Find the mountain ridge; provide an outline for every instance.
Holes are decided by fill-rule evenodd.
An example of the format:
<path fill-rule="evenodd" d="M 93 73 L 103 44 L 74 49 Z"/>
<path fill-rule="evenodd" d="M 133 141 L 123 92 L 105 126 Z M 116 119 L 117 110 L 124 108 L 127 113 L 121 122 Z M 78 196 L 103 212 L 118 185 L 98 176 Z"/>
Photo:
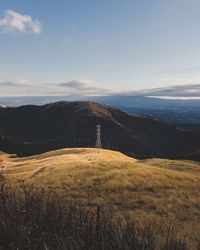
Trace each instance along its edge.
<path fill-rule="evenodd" d="M 141 116 L 129 114 L 115 108 L 93 102 L 70 102 L 60 101 L 62 102 L 51 103 L 40 106 L 34 105 L 29 105 L 17 107 L 9 107 L 0 109 L 0 118 L 1 148 L 6 151 L 16 153 L 22 155 L 29 155 L 66 147 L 93 147 L 95 144 L 95 131 L 97 123 L 102 125 L 102 143 L 105 148 L 119 150 L 125 153 L 139 158 L 152 157 L 175 157 L 176 153 L 180 155 L 182 151 L 198 144 L 198 138 L 192 134 L 183 130 L 179 129 L 175 126 L 153 118 L 146 118 Z"/>

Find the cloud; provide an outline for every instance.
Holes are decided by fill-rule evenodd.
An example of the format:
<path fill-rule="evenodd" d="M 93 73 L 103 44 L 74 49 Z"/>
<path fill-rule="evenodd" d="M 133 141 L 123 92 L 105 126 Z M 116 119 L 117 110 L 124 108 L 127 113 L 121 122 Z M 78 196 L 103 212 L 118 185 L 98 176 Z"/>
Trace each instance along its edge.
<path fill-rule="evenodd" d="M 0 87 L 8 87 L 12 86 L 11 87 L 15 86 L 17 87 L 21 86 L 22 87 L 30 85 L 29 86 L 33 85 L 33 84 L 30 80 L 26 79 L 18 79 L 20 80 L 12 81 L 4 81 L 0 82 Z"/>
<path fill-rule="evenodd" d="M 10 81 L 6 81 L 4 82 L 0 82 L 0 87 L 10 87 L 19 86 L 14 82 Z"/>
<path fill-rule="evenodd" d="M 62 40 L 63 44 L 66 44 L 70 42 L 70 38 L 66 37 Z"/>
<path fill-rule="evenodd" d="M 101 67 L 104 68 L 110 68 L 112 65 L 112 63 L 108 62 L 104 62 L 98 65 Z"/>
<path fill-rule="evenodd" d="M 113 90 L 106 88 L 98 86 L 92 81 L 88 80 L 75 80 L 65 83 L 60 83 L 59 86 L 62 87 L 67 88 L 72 90 L 81 92 L 81 93 L 90 95 L 92 94 L 94 95 L 114 93 L 114 90 Z"/>
<path fill-rule="evenodd" d="M 69 27 L 71 31 L 75 31 L 78 30 L 79 27 L 76 25 L 74 24 Z"/>
<path fill-rule="evenodd" d="M 96 46 L 101 44 L 102 40 L 100 39 L 96 39 L 88 43 L 88 46 L 91 47 L 96 47 Z"/>
<path fill-rule="evenodd" d="M 164 97 L 175 97 L 179 98 L 184 97 L 193 98 L 197 97 L 198 99 L 200 96 L 200 84 L 189 84 L 185 85 L 179 85 L 167 87 L 158 88 L 146 90 L 141 91 L 137 92 L 138 94 L 147 96 Z"/>
<path fill-rule="evenodd" d="M 102 86 L 96 84 L 90 80 L 74 80 L 66 82 L 60 83 L 36 82 L 31 81 L 28 79 L 24 79 L 22 78 L 17 80 L 10 80 L 8 79 L 0 82 L 0 96 L 25 96 L 29 95 L 33 96 L 44 95 L 55 95 L 78 96 L 102 96 L 119 94 L 122 95 L 145 96 L 150 96 L 162 98 L 187 99 L 200 99 L 200 84 L 195 84 L 179 85 L 167 87 L 158 88 L 136 91 L 133 89 L 125 90 L 127 89 L 113 89 Z"/>
<path fill-rule="evenodd" d="M 1 81 L 0 84 L 0 96 L 20 95 L 24 95 L 28 93 L 28 95 L 77 95 L 88 96 L 105 95 L 114 94 L 115 92 L 114 90 L 98 86 L 92 81 L 88 80 L 75 80 L 64 83 L 57 83 L 33 82 L 27 79 L 19 79 L 21 80 Z"/>
<path fill-rule="evenodd" d="M 38 34 L 42 32 L 42 24 L 37 20 L 33 20 L 31 16 L 21 14 L 12 10 L 6 10 L 5 15 L 3 19 L 0 19 L 0 27 L 2 27 L 3 31 L 6 32 L 10 32 L 29 33 Z"/>

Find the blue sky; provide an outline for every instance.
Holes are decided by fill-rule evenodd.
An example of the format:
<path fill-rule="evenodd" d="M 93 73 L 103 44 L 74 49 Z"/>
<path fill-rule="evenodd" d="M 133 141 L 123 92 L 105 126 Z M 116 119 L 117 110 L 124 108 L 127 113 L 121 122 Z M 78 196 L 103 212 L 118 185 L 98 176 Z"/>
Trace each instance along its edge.
<path fill-rule="evenodd" d="M 200 0 L 87 0 L 44 0 L 38 1 L 16 0 L 0 0 L 0 96 L 19 95 L 46 95 L 80 93 L 84 94 L 127 93 L 143 89 L 160 88 L 175 86 L 177 92 L 177 86 L 185 85 L 191 96 L 199 96 L 196 86 L 199 90 L 200 76 L 200 34 L 199 30 L 200 24 Z M 192 90 L 188 88 L 191 84 Z"/>

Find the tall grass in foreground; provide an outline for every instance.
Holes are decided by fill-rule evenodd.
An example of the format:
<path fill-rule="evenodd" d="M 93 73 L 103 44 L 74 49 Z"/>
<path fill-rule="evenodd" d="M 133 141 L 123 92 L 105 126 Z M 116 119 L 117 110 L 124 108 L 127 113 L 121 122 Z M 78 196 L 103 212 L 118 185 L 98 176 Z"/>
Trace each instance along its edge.
<path fill-rule="evenodd" d="M 58 189 L 51 187 L 43 189 L 32 186 L 27 186 L 21 181 L 15 189 L 7 184 L 2 171 L 0 177 L 0 249 L 38 250 L 43 249 L 61 250 L 68 249 L 72 250 L 76 249 L 91 250 L 118 250 L 175 250 L 200 249 L 200 239 L 195 239 L 181 233 L 177 228 L 175 221 L 167 222 L 162 222 L 155 219 L 147 219 L 135 217 L 127 212 L 120 211 L 115 207 L 101 205 L 90 203 L 88 198 L 87 204 L 77 200 L 71 200 L 65 196 L 65 190 Z"/>

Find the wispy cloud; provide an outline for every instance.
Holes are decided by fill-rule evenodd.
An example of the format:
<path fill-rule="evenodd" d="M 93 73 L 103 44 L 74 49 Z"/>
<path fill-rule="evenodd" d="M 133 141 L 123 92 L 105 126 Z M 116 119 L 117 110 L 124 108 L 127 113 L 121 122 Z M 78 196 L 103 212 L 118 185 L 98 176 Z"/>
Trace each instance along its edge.
<path fill-rule="evenodd" d="M 73 24 L 69 27 L 71 31 L 75 31 L 78 30 L 79 27 L 77 25 Z"/>
<path fill-rule="evenodd" d="M 37 20 L 33 20 L 31 16 L 27 15 L 24 15 L 12 10 L 6 10 L 4 18 L 0 19 L 0 27 L 2 28 L 3 32 L 10 32 L 29 33 L 38 34 L 42 32 L 42 24 Z"/>
<path fill-rule="evenodd" d="M 101 44 L 102 40 L 100 39 L 96 39 L 94 40 L 89 42 L 88 45 L 90 47 L 96 47 L 96 46 Z"/>
<path fill-rule="evenodd" d="M 104 63 L 100 63 L 99 66 L 99 67 L 106 68 L 110 68 L 112 65 L 112 63 L 108 62 L 102 62 Z"/>
<path fill-rule="evenodd" d="M 22 78 L 18 80 L 8 80 L 0 81 L 0 96 L 12 96 L 29 95 L 33 96 L 44 95 L 66 95 L 70 96 L 74 95 L 83 96 L 113 95 L 118 94 L 124 95 L 143 96 L 150 96 L 162 98 L 177 98 L 200 99 L 200 84 L 175 85 L 175 86 L 166 87 L 150 89 L 137 91 L 133 89 L 125 90 L 127 89 L 112 89 L 104 86 L 107 85 L 99 85 L 94 82 L 90 80 L 74 80 L 66 82 L 59 83 L 37 82 L 33 82 L 27 79 Z"/>
<path fill-rule="evenodd" d="M 51 83 L 39 82 L 35 83 L 27 79 L 19 79 L 21 80 L 1 81 L 0 84 L 0 96 L 19 95 L 23 95 L 29 93 L 29 95 L 80 95 L 85 96 L 106 95 L 115 93 L 114 89 L 110 89 L 96 85 L 93 81 L 87 80 L 75 80 L 67 82 L 59 83 Z"/>
<path fill-rule="evenodd" d="M 138 92 L 140 95 L 160 97 L 175 97 L 179 98 L 184 97 L 192 98 L 196 97 L 199 98 L 200 96 L 200 84 L 188 84 L 186 85 L 179 85 L 167 87 L 151 89 L 147 90 L 140 91 Z"/>
<path fill-rule="evenodd" d="M 62 40 L 63 44 L 68 44 L 70 40 L 70 38 L 66 37 Z"/>
<path fill-rule="evenodd" d="M 103 87 L 101 87 L 95 84 L 93 81 L 89 80 L 74 80 L 64 83 L 60 83 L 59 86 L 62 87 L 73 90 L 73 91 L 77 91 L 83 93 L 81 94 L 93 95 L 106 94 L 113 93 L 114 91 L 114 90 Z"/>
<path fill-rule="evenodd" d="M 28 79 L 18 79 L 20 80 L 12 81 L 13 80 L 7 81 L 1 81 L 0 83 L 0 87 L 8 87 L 12 86 L 21 87 L 35 85 Z"/>

